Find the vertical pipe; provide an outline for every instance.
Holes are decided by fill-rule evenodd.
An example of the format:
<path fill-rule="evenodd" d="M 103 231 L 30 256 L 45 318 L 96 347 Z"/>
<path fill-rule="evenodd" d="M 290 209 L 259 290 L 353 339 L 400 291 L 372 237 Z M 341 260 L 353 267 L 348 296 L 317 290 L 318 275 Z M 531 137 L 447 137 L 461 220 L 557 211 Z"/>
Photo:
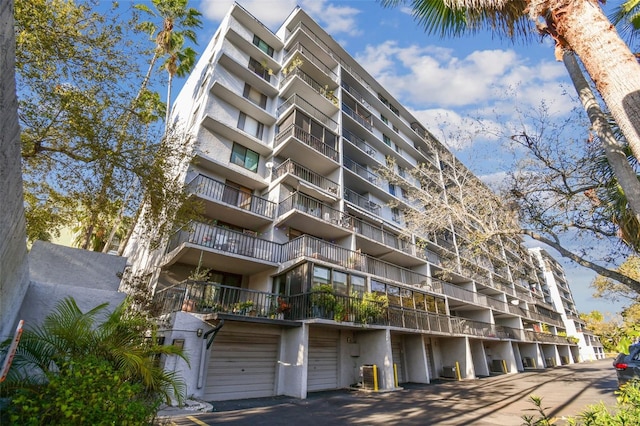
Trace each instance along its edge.
<path fill-rule="evenodd" d="M 373 367 L 373 375 L 374 387 L 374 391 L 378 391 L 378 382 L 377 369 L 377 365 L 374 364 Z"/>
<path fill-rule="evenodd" d="M 457 380 L 460 381 L 461 379 L 460 366 L 458 361 L 457 360 L 455 364 L 456 374 Z"/>
<path fill-rule="evenodd" d="M 207 341 L 206 339 L 202 339 L 202 344 L 200 360 L 199 369 L 198 375 L 197 388 L 200 389 L 203 387 L 204 380 L 204 376 L 207 354 Z"/>
<path fill-rule="evenodd" d="M 397 389 L 399 386 L 398 379 L 397 368 L 397 364 L 395 363 L 393 364 L 394 374 L 394 385 Z"/>

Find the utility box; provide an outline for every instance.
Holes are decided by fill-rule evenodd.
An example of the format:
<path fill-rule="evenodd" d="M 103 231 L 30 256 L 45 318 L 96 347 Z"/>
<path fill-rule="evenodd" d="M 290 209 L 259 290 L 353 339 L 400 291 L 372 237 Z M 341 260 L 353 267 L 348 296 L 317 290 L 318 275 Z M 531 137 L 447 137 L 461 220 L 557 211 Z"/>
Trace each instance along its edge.
<path fill-rule="evenodd" d="M 492 360 L 491 367 L 491 373 L 502 373 L 504 374 L 508 372 L 506 371 L 505 370 L 505 360 L 501 360 L 495 359 L 497 360 Z"/>
<path fill-rule="evenodd" d="M 457 377 L 456 371 L 456 367 L 454 366 L 443 366 L 443 368 L 442 377 L 447 378 L 456 379 Z"/>
<path fill-rule="evenodd" d="M 362 379 L 362 388 L 369 390 L 378 390 L 380 382 L 379 381 L 379 372 L 376 365 L 362 365 L 360 368 L 360 375 Z"/>

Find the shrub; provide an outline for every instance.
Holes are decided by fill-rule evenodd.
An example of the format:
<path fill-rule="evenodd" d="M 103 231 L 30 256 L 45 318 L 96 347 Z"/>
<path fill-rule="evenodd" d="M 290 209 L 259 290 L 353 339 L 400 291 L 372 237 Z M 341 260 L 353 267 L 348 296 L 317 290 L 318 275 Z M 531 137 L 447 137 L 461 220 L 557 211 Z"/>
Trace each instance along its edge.
<path fill-rule="evenodd" d="M 20 388 L 15 392 L 8 410 L 8 417 L 11 424 L 28 425 L 131 425 L 151 424 L 161 400 L 160 395 L 146 393 L 143 384 L 126 379 L 106 361 L 93 358 L 88 358 L 80 361 L 73 361 L 63 364 L 58 374 L 48 374 L 50 380 L 44 385 Z"/>

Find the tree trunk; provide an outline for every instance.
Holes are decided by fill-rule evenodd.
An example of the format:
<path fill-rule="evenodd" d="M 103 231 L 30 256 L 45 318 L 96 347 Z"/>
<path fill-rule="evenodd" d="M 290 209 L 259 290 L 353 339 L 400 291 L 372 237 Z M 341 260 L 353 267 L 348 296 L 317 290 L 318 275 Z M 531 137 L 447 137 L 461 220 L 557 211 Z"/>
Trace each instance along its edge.
<path fill-rule="evenodd" d="M 556 31 L 570 49 L 574 51 L 581 60 L 607 107 L 623 133 L 635 157 L 640 159 L 640 67 L 634 55 L 620 37 L 615 28 L 606 17 L 596 0 L 552 0 L 545 2 L 551 11 Z"/>
<path fill-rule="evenodd" d="M 640 224 L 640 182 L 635 172 L 629 163 L 622 147 L 615 138 L 606 118 L 599 105 L 572 52 L 565 50 L 563 56 L 563 61 L 593 127 L 603 146 L 608 161 L 627 199 L 627 203 L 633 212 L 636 219 Z"/>
<path fill-rule="evenodd" d="M 166 114 L 165 125 L 165 133 L 169 128 L 170 124 L 169 124 L 171 105 L 171 95 L 172 83 L 173 75 L 169 72 L 168 84 L 167 91 Z"/>

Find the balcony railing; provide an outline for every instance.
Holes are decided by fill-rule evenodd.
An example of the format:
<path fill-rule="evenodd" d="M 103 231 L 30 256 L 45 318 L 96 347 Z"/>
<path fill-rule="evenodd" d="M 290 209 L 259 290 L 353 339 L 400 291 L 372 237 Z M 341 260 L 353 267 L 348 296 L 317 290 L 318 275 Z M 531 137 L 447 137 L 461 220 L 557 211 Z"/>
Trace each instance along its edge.
<path fill-rule="evenodd" d="M 555 335 L 547 333 L 536 332 L 528 330 L 525 330 L 526 340 L 533 341 L 549 343 L 553 343 L 566 344 L 570 343 L 567 337 Z"/>
<path fill-rule="evenodd" d="M 221 227 L 209 225 L 197 222 L 192 222 L 183 230 L 178 231 L 171 237 L 167 249 L 168 253 L 183 243 L 189 243 L 204 247 L 211 248 L 223 252 L 233 254 L 237 254 L 272 263 L 279 263 L 281 256 L 281 245 L 268 240 L 261 239 L 244 233 Z"/>
<path fill-rule="evenodd" d="M 344 167 L 350 170 L 364 179 L 376 186 L 381 186 L 382 182 L 381 178 L 376 174 L 368 170 L 366 167 L 359 164 L 345 156 L 343 159 L 344 163 Z"/>
<path fill-rule="evenodd" d="M 358 252 L 349 250 L 334 244 L 306 235 L 304 235 L 288 242 L 283 245 L 282 257 L 282 262 L 296 259 L 303 256 L 324 261 L 345 267 L 351 269 L 365 271 L 368 256 L 362 254 Z"/>
<path fill-rule="evenodd" d="M 368 130 L 372 132 L 372 123 L 369 117 L 366 117 L 354 111 L 353 109 L 343 102 L 342 107 L 343 112 L 344 112 L 364 127 Z"/>
<path fill-rule="evenodd" d="M 297 125 L 292 124 L 288 127 L 277 134 L 275 139 L 277 146 L 289 137 L 293 137 L 329 158 L 335 162 L 339 161 L 338 151 L 320 139 L 314 136 Z"/>
<path fill-rule="evenodd" d="M 274 180 L 288 173 L 325 190 L 337 196 L 338 192 L 339 184 L 305 167 L 300 165 L 289 159 L 288 159 L 276 167 L 274 173 Z"/>
<path fill-rule="evenodd" d="M 364 139 L 360 138 L 347 130 L 343 129 L 343 137 L 371 157 L 375 157 L 377 153 L 376 149 L 367 143 Z"/>
<path fill-rule="evenodd" d="M 309 102 L 297 94 L 293 94 L 277 108 L 277 113 L 278 117 L 286 110 L 293 105 L 297 106 L 317 120 L 326 127 L 336 132 L 338 128 L 338 123 L 323 113 Z"/>
<path fill-rule="evenodd" d="M 287 198 L 279 203 L 278 210 L 278 217 L 294 209 L 316 217 L 326 222 L 341 226 L 345 228 L 351 229 L 352 225 L 352 221 L 350 216 L 323 203 L 315 199 L 298 192 L 295 192 Z"/>
<path fill-rule="evenodd" d="M 295 76 L 299 77 L 303 81 L 319 94 L 323 96 L 333 103 L 336 107 L 339 105 L 338 98 L 334 95 L 333 90 L 330 90 L 316 81 L 314 79 L 299 68 L 297 68 L 292 71 L 288 73 L 281 83 L 281 88 L 288 81 Z"/>
<path fill-rule="evenodd" d="M 345 188 L 344 191 L 344 199 L 376 215 L 380 215 L 381 206 L 365 197 L 349 189 Z"/>
<path fill-rule="evenodd" d="M 526 340 L 562 343 L 567 343 L 566 338 L 547 334 L 528 331 L 451 316 L 397 306 L 386 307 L 380 302 L 342 295 L 320 290 L 289 296 L 199 281 L 186 281 L 175 286 L 158 291 L 154 297 L 154 313 L 158 315 L 179 311 L 183 311 L 203 314 L 210 313 L 234 315 L 241 317 L 255 317 L 279 320 L 299 321 L 313 319 L 320 319 L 358 324 L 370 324 L 441 333 L 504 339 Z"/>
<path fill-rule="evenodd" d="M 312 63 L 315 65 L 331 78 L 332 80 L 337 81 L 337 75 L 308 49 L 300 43 L 297 43 L 293 46 L 292 46 L 283 59 L 282 63 L 286 63 L 291 56 L 296 53 L 300 53 L 301 54 Z"/>
<path fill-rule="evenodd" d="M 203 175 L 199 175 L 188 184 L 188 189 L 193 193 L 205 196 L 211 199 L 222 202 L 226 204 L 241 208 L 270 219 L 274 218 L 276 207 L 276 203 L 266 199 L 262 198 L 215 180 Z"/>

